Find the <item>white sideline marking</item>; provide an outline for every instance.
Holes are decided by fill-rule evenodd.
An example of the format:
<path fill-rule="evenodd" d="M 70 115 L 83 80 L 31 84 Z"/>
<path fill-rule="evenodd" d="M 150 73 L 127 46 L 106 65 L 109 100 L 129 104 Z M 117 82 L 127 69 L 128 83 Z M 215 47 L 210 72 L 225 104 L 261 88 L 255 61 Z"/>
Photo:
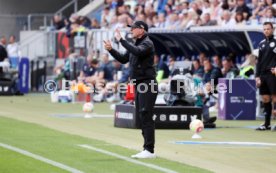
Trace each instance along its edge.
<path fill-rule="evenodd" d="M 92 150 L 108 155 L 113 156 L 118 158 L 135 164 L 142 165 L 146 167 L 147 167 L 158 170 L 162 172 L 169 173 L 178 173 L 174 171 L 169 169 L 165 168 L 152 164 L 146 163 L 133 159 L 120 155 L 116 153 L 111 152 L 101 149 L 88 145 L 84 144 L 80 145 L 77 145 L 83 148 L 89 149 Z"/>
<path fill-rule="evenodd" d="M 216 142 L 200 141 L 177 141 L 173 143 L 178 144 L 198 144 L 215 145 L 228 145 L 239 146 L 237 145 L 244 146 L 255 146 L 259 147 L 268 146 L 276 146 L 276 143 L 271 143 L 255 142 Z"/>
<path fill-rule="evenodd" d="M 73 173 L 83 173 L 83 172 L 74 168 L 68 166 L 61 163 L 59 163 L 49 159 L 43 157 L 29 152 L 25 150 L 18 148 L 2 143 L 0 143 L 0 146 L 7 149 L 14 151 L 27 156 L 30 157 L 35 158 L 33 159 L 39 160 L 41 161 L 49 164 L 62 169 Z"/>

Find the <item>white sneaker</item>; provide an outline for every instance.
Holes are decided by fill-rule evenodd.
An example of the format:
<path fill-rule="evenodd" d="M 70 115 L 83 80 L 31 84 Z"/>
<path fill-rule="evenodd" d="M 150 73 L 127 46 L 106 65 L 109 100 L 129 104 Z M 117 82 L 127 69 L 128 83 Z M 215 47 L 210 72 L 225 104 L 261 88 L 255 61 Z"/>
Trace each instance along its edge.
<path fill-rule="evenodd" d="M 116 102 L 121 100 L 120 99 L 120 98 L 118 94 L 113 94 L 113 95 L 107 98 L 106 99 L 107 102 L 110 103 Z"/>
<path fill-rule="evenodd" d="M 156 158 L 156 155 L 155 154 L 150 152 L 146 150 L 143 151 L 135 155 L 130 156 L 133 158 L 141 159 L 145 159 Z"/>

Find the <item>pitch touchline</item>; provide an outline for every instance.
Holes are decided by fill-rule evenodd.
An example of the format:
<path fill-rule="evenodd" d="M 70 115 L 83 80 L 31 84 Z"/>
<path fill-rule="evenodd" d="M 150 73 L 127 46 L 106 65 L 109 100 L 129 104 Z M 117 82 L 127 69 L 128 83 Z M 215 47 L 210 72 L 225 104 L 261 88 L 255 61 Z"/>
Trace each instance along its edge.
<path fill-rule="evenodd" d="M 14 151 L 27 156 L 30 157 L 35 158 L 33 159 L 39 160 L 41 161 L 49 164 L 62 169 L 73 173 L 84 173 L 81 171 L 76 169 L 63 164 L 46 158 L 32 153 L 22 149 L 18 148 L 2 143 L 0 143 L 0 146 L 7 149 Z"/>
<path fill-rule="evenodd" d="M 176 141 L 172 143 L 179 144 L 189 144 L 187 145 L 194 144 L 198 144 L 215 145 L 225 145 L 242 146 L 252 146 L 265 147 L 263 146 L 275 147 L 276 145 L 276 143 L 271 143 L 255 142 L 234 142 L 236 141 L 232 142 L 216 142 L 200 141 Z"/>
<path fill-rule="evenodd" d="M 178 172 L 165 168 L 152 164 L 146 163 L 133 159 L 129 158 L 125 156 L 120 155 L 116 153 L 111 152 L 101 149 L 88 145 L 84 144 L 81 145 L 77 145 L 79 146 L 83 148 L 84 148 L 95 151 L 118 158 L 135 164 L 142 165 L 146 167 L 147 167 L 158 170 L 162 172 L 169 173 L 176 173 Z"/>

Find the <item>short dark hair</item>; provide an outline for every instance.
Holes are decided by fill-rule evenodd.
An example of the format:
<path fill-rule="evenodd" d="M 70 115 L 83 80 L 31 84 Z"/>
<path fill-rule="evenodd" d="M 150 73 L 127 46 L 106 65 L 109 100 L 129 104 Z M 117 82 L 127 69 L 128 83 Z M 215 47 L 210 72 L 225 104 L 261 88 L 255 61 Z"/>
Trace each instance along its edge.
<path fill-rule="evenodd" d="M 171 61 L 176 61 L 176 60 L 175 56 L 171 55 L 170 54 L 169 59 L 173 60 Z"/>
<path fill-rule="evenodd" d="M 199 59 L 193 59 L 193 61 L 198 63 L 199 65 L 200 63 Z"/>
<path fill-rule="evenodd" d="M 97 59 L 93 59 L 91 62 L 91 64 L 97 65 L 99 62 Z"/>
<path fill-rule="evenodd" d="M 270 25 L 272 29 L 274 28 L 272 22 L 264 22 L 263 25 Z"/>

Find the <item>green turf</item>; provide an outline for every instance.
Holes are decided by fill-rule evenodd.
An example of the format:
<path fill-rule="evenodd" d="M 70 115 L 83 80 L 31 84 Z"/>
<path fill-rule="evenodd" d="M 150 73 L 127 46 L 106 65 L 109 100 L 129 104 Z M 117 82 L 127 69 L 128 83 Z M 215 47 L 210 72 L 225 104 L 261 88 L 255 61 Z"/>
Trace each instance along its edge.
<path fill-rule="evenodd" d="M 114 128 L 113 118 L 99 118 L 85 119 L 81 117 L 77 118 L 63 118 L 51 116 L 53 114 L 82 114 L 82 104 L 70 104 L 50 103 L 50 95 L 34 95 L 32 94 L 21 97 L 0 97 L 0 116 L 8 117 L 22 121 L 37 124 L 37 128 L 42 126 L 57 130 L 52 132 L 54 135 L 48 135 L 50 139 L 54 138 L 55 141 L 48 139 L 46 135 L 38 130 L 34 130 L 29 134 L 31 138 L 16 134 L 21 132 L 16 131 L 15 136 L 11 138 L 7 136 L 13 136 L 13 123 L 8 123 L 4 126 L 9 126 L 9 132 L 7 129 L 3 132 L 0 131 L 0 142 L 2 142 L 2 133 L 5 133 L 5 142 L 11 145 L 35 152 L 44 156 L 49 156 L 50 159 L 61 157 L 58 161 L 73 167 L 78 168 L 86 167 L 87 163 L 78 167 L 78 162 L 70 164 L 72 161 L 64 162 L 71 157 L 61 150 L 68 149 L 75 154 L 71 148 L 72 141 L 59 136 L 55 137 L 57 131 L 75 135 L 73 138 L 77 138 L 84 137 L 86 143 L 114 152 L 127 156 L 135 153 L 142 148 L 142 142 L 141 131 L 137 129 Z M 156 130 L 156 152 L 158 156 L 179 162 L 211 170 L 215 172 L 232 173 L 274 172 L 276 163 L 275 157 L 276 153 L 276 147 L 268 147 L 212 145 L 177 145 L 170 142 L 175 141 L 191 141 L 192 133 L 188 130 Z M 209 130 L 205 129 L 201 134 L 203 138 L 198 141 L 229 141 L 252 142 L 261 142 L 276 143 L 276 133 L 271 131 L 259 132 L 253 129 L 263 122 L 261 121 L 231 121 L 219 120 L 217 123 L 218 128 Z M 111 105 L 104 103 L 95 104 L 95 113 L 100 114 L 113 114 L 109 107 Z M 89 158 L 90 155 L 94 155 L 95 152 L 76 147 L 78 151 L 83 152 L 86 157 L 78 157 L 82 159 L 100 164 L 98 159 Z M 145 161 L 176 170 L 179 166 L 172 166 L 173 162 L 167 162 L 161 159 Z M 100 159 L 104 163 L 111 163 L 122 164 L 113 159 Z M 39 148 L 32 146 L 37 143 L 44 147 L 43 151 L 38 150 Z M 51 150 L 56 153 L 61 152 L 61 156 L 51 156 Z M 181 171 L 190 172 L 184 170 L 190 168 L 185 166 Z M 40 132 L 46 138 L 40 138 Z M 49 143 L 54 144 L 47 148 L 44 144 L 48 146 Z M 131 167 L 136 168 L 133 164 L 128 163 Z M 26 129 L 19 126 L 15 129 Z M 79 141 L 73 143 L 80 143 L 79 139 L 73 141 Z M 104 167 L 113 167 L 112 164 Z M 57 144 L 61 142 L 62 148 L 59 145 Z M 98 140 L 105 142 L 98 143 Z M 2 120 L 0 126 L 2 128 Z M 57 145 L 58 149 L 54 149 Z M 12 134 L 6 134 L 7 132 Z M 27 144 L 28 140 L 30 144 Z"/>
<path fill-rule="evenodd" d="M 78 147 L 79 144 L 86 144 L 120 154 L 128 157 L 134 151 L 99 141 L 72 135 L 70 135 L 46 128 L 33 124 L 22 122 L 1 117 L 0 120 L 0 142 L 17 147 L 47 158 L 70 166 L 85 172 L 110 173 L 126 173 L 131 172 L 136 173 L 145 172 L 149 173 L 160 172 L 155 170 L 142 166 L 127 162 L 117 158 Z M 11 168 L 11 172 L 29 173 L 44 172 L 63 172 L 58 169 L 55 169 L 45 163 L 43 163 L 19 154 L 1 149 L 0 151 L 3 158 L 0 159 L 0 172 L 6 173 L 7 169 Z M 193 173 L 206 172 L 205 170 L 166 160 L 161 158 L 156 158 L 158 159 L 145 161 L 153 164 L 180 172 L 189 172 Z M 18 154 L 21 157 L 17 157 Z M 36 165 L 36 168 L 32 168 Z"/>
<path fill-rule="evenodd" d="M 31 172 L 48 173 L 52 172 L 53 173 L 61 173 L 68 172 L 58 168 L 31 158 L 12 151 L 5 149 L 0 147 L 0 172 L 3 173 L 10 173 Z"/>

